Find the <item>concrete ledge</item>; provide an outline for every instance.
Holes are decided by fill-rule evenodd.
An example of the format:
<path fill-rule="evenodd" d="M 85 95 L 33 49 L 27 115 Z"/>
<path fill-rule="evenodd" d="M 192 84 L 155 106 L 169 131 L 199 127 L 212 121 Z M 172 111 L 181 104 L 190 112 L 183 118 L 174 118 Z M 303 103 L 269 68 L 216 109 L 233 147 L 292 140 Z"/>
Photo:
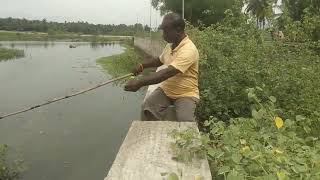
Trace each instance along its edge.
<path fill-rule="evenodd" d="M 168 136 L 168 133 L 175 129 L 183 130 L 189 127 L 197 128 L 196 123 L 186 123 L 160 121 L 154 122 L 150 122 L 134 121 L 130 129 L 107 176 L 104 180 L 163 180 L 161 173 L 167 172 L 169 173 L 174 172 L 178 174 L 182 171 L 182 180 L 193 180 L 197 177 L 201 177 L 201 180 L 211 180 L 211 175 L 208 162 L 206 159 L 190 164 L 189 165 L 172 160 L 172 155 L 170 152 L 170 143 L 174 141 Z"/>

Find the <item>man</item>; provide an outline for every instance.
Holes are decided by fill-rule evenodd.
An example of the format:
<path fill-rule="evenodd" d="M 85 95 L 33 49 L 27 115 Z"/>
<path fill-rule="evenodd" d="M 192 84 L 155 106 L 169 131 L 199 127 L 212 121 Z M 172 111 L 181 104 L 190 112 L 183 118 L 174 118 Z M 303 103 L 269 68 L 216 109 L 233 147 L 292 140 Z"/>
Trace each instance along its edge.
<path fill-rule="evenodd" d="M 185 33 L 185 22 L 178 14 L 170 13 L 165 16 L 160 27 L 163 31 L 163 38 L 168 43 L 159 57 L 151 60 L 152 61 L 141 64 L 134 68 L 133 73 L 137 75 L 147 68 L 156 67 L 161 67 L 163 64 L 169 67 L 137 80 L 131 80 L 125 85 L 125 90 L 135 92 L 139 89 L 144 86 L 161 83 L 160 88 L 156 89 L 145 101 L 142 106 L 142 120 L 148 121 L 157 120 L 165 120 L 166 109 L 172 104 L 175 104 L 177 121 L 182 122 L 186 122 L 195 121 L 194 112 L 199 99 L 198 80 L 198 70 L 199 54 L 197 48 Z"/>

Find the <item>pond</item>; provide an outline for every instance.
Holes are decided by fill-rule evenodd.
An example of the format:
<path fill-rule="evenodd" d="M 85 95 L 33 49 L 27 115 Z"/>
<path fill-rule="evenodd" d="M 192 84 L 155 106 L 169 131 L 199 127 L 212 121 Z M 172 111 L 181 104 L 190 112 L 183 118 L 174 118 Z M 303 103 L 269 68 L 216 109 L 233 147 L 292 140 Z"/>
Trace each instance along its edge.
<path fill-rule="evenodd" d="M 128 130 L 132 121 L 139 119 L 140 107 L 144 92 L 134 93 L 123 92 L 123 84 L 110 84 L 97 90 L 22 114 L 5 119 L 0 120 L 0 144 L 7 144 L 23 158 L 26 169 L 21 179 L 32 180 L 80 180 L 103 179 L 106 175 Z M 1 42 L 3 47 L 12 47 L 25 50 L 25 57 L 23 58 L 0 62 L 0 114 L 4 114 L 19 110 L 32 105 L 39 104 L 56 97 L 60 97 L 95 85 L 112 78 L 106 71 L 96 64 L 96 59 L 121 53 L 124 49 L 119 43 L 99 44 L 83 43 L 73 43 L 77 48 L 69 48 L 70 43 L 66 42 Z"/>

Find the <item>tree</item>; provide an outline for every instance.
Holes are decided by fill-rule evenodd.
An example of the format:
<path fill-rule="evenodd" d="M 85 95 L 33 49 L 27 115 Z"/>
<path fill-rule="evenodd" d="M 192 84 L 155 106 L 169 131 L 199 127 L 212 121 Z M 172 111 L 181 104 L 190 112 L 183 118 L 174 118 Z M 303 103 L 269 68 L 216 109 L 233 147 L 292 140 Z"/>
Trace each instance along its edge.
<path fill-rule="evenodd" d="M 287 39 L 294 41 L 316 41 L 320 40 L 320 0 L 283 0 L 282 9 L 283 13 L 277 21 L 279 28 L 284 30 L 287 35 Z"/>
<path fill-rule="evenodd" d="M 185 3 L 185 19 L 191 23 L 193 25 L 198 25 L 200 22 L 206 25 L 209 25 L 214 24 L 222 20 L 225 16 L 224 12 L 228 9 L 231 9 L 233 5 L 234 5 L 236 0 L 201 0 L 201 2 L 198 1 L 200 0 L 186 0 Z M 182 0 L 152 0 L 152 6 L 160 10 L 162 15 L 166 13 L 171 11 L 180 14 L 182 14 Z"/>
<path fill-rule="evenodd" d="M 287 10 L 289 14 L 289 15 L 294 21 L 298 21 L 302 20 L 304 14 L 304 10 L 307 8 L 309 8 L 313 13 L 320 14 L 320 0 L 283 0 L 283 8 Z"/>
<path fill-rule="evenodd" d="M 150 27 L 147 25 L 144 26 L 144 31 L 148 31 L 146 32 L 150 31 Z"/>
<path fill-rule="evenodd" d="M 250 13 L 256 18 L 257 26 L 261 25 L 262 22 L 262 27 L 264 28 L 267 19 L 273 16 L 273 6 L 276 2 L 277 4 L 277 0 L 246 0 L 247 5 L 246 10 L 247 13 Z"/>
<path fill-rule="evenodd" d="M 77 22 L 66 22 L 62 23 L 54 22 L 49 22 L 45 19 L 41 20 L 33 20 L 10 18 L 0 18 L 0 30 L 15 31 L 28 31 L 43 32 L 47 32 L 51 35 L 66 32 L 80 33 L 87 34 L 92 34 L 96 35 L 100 34 L 119 35 L 134 35 L 138 31 L 144 31 L 144 25 L 140 24 L 131 25 L 127 25 L 123 24 L 117 25 L 90 24 L 90 23 L 81 21 Z M 145 28 L 149 31 L 149 27 Z"/>

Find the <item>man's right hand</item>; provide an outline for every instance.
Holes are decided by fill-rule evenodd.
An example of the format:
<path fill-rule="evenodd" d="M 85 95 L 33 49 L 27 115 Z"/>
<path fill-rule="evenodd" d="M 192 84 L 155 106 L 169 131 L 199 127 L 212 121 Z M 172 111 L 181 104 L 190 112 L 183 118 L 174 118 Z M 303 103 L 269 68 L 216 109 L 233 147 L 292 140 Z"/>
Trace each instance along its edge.
<path fill-rule="evenodd" d="M 132 73 L 136 76 L 143 72 L 143 66 L 144 65 L 140 64 L 138 65 L 133 69 L 132 69 L 131 73 Z"/>

